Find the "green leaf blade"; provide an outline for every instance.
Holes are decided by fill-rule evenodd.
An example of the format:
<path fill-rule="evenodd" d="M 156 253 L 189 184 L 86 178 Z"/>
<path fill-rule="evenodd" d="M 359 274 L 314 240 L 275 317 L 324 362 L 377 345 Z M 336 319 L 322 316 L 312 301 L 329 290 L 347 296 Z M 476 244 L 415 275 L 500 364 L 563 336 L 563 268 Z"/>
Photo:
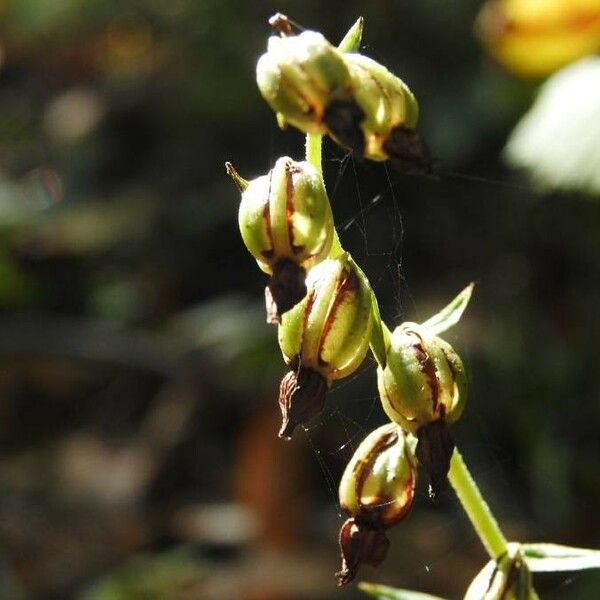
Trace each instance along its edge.
<path fill-rule="evenodd" d="M 458 323 L 470 300 L 475 284 L 472 282 L 463 290 L 444 308 L 421 325 L 426 328 L 434 335 L 438 335 Z"/>
<path fill-rule="evenodd" d="M 549 543 L 535 543 L 531 544 L 522 544 L 521 549 L 524 557 L 529 567 L 532 572 L 552 572 L 573 571 L 600 568 L 600 550 L 572 547 Z"/>
<path fill-rule="evenodd" d="M 437 596 L 411 590 L 394 588 L 388 586 L 366 582 L 362 582 L 358 584 L 358 588 L 362 591 L 378 600 L 445 600 Z"/>
<path fill-rule="evenodd" d="M 347 53 L 359 51 L 364 25 L 364 21 L 363 17 L 359 17 L 343 38 L 338 46 L 339 50 Z"/>

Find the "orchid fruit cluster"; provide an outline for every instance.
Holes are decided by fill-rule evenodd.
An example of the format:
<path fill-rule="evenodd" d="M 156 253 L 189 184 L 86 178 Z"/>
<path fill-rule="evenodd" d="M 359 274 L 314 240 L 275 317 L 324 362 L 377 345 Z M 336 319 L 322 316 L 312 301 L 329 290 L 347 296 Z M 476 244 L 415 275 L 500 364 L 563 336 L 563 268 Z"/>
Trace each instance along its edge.
<path fill-rule="evenodd" d="M 385 531 L 403 519 L 413 503 L 419 465 L 427 473 L 431 498 L 436 498 L 448 477 L 492 559 L 492 574 L 478 576 L 468 590 L 466 598 L 536 598 L 522 546 L 507 543 L 456 450 L 451 425 L 461 417 L 467 397 L 467 379 L 461 358 L 439 335 L 458 322 L 472 295 L 472 283 L 446 307 L 423 324 L 405 322 L 392 331 L 381 321 L 377 300 L 365 274 L 340 244 L 321 170 L 321 136 L 325 135 L 362 158 L 378 161 L 389 160 L 402 172 L 424 171 L 431 165 L 426 147 L 416 131 L 418 103 L 406 84 L 379 63 L 358 53 L 363 23 L 360 18 L 336 48 L 317 32 L 307 30 L 297 35 L 284 15 L 277 15 L 270 21 L 278 33 L 269 39 L 267 52 L 257 62 L 258 89 L 276 114 L 280 127 L 292 126 L 307 134 L 306 161 L 281 156 L 268 173 L 247 182 L 228 162 L 225 168 L 240 189 L 239 227 L 243 241 L 261 270 L 269 276 L 265 292 L 267 322 L 278 326 L 278 342 L 288 371 L 280 383 L 279 398 L 282 420 L 279 436 L 288 439 L 323 409 L 331 383 L 355 373 L 370 348 L 376 360 L 379 395 L 389 422 L 374 430 L 362 441 L 345 469 L 339 487 L 340 504 L 348 514 L 339 534 L 342 566 L 336 577 L 340 586 L 353 580 L 361 564 L 380 565 L 390 545 Z"/>

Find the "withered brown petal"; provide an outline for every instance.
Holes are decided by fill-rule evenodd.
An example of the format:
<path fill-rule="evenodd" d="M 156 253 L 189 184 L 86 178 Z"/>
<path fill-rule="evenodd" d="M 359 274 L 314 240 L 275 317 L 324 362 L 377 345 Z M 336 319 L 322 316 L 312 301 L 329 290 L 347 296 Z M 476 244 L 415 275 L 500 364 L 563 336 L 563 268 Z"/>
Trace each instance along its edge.
<path fill-rule="evenodd" d="M 429 494 L 431 499 L 436 501 L 445 484 L 450 466 L 450 462 L 455 446 L 453 434 L 444 419 L 439 419 L 421 427 L 417 432 L 418 441 L 415 452 L 417 458 L 428 474 L 430 479 Z"/>
<path fill-rule="evenodd" d="M 405 174 L 431 174 L 433 171 L 433 162 L 428 147 L 415 130 L 405 126 L 401 125 L 394 128 L 390 133 L 389 138 L 383 143 L 383 148 L 389 156 L 392 163 L 396 169 Z"/>
<path fill-rule="evenodd" d="M 340 530 L 339 540 L 342 562 L 342 569 L 336 573 L 337 582 L 339 586 L 347 585 L 354 579 L 362 563 L 377 567 L 385 558 L 390 544 L 383 529 L 376 529 L 366 523 L 350 518 L 345 521 Z"/>
<path fill-rule="evenodd" d="M 266 287 L 265 292 L 267 323 L 272 324 L 276 324 L 280 322 L 282 314 L 289 310 L 304 298 L 307 292 L 305 281 L 306 274 L 304 269 L 292 261 L 285 258 L 274 265 L 273 269 L 273 273 Z"/>
<path fill-rule="evenodd" d="M 330 131 L 339 143 L 361 156 L 363 155 L 365 143 L 364 138 L 364 134 L 360 127 L 365 115 L 364 111 L 360 107 L 354 100 L 334 100 L 329 103 L 324 113 L 324 121 Z"/>
<path fill-rule="evenodd" d="M 299 369 L 289 371 L 282 380 L 280 385 L 279 402 L 282 414 L 282 425 L 278 436 L 289 440 L 296 426 L 307 422 L 324 408 L 327 385 L 325 380 L 318 372 L 300 365 Z"/>

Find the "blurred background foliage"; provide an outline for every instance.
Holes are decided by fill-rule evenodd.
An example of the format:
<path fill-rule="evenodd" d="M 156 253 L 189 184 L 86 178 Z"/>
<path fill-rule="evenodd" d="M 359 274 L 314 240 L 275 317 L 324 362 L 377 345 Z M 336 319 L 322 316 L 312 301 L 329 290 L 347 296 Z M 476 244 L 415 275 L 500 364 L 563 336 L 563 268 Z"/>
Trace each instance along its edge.
<path fill-rule="evenodd" d="M 600 291 L 600 203 L 581 192 L 536 192 L 527 181 L 504 167 L 499 156 L 511 130 L 533 101 L 540 82 L 513 78 L 485 54 L 472 32 L 480 2 L 428 0 L 356 2 L 189 0 L 3 0 L 0 9 L 0 597 L 113 599 L 214 598 L 272 599 L 361 597 L 355 589 L 336 590 L 332 573 L 338 568 L 336 486 L 343 466 L 364 434 L 385 420 L 376 398 L 373 361 L 368 358 L 358 375 L 333 387 L 326 411 L 290 444 L 278 440 L 277 385 L 284 370 L 273 331 L 264 322 L 263 277 L 241 244 L 236 223 L 238 192 L 224 174 L 223 162 L 230 159 L 245 178 L 265 173 L 280 154 L 303 155 L 303 138 L 295 131 L 280 132 L 254 84 L 254 66 L 270 34 L 266 19 L 277 10 L 337 42 L 359 14 L 367 20 L 362 50 L 404 78 L 421 101 L 421 129 L 440 165 L 440 175 L 405 177 L 377 164 L 354 161 L 332 144 L 324 144 L 325 174 L 343 244 L 364 267 L 378 293 L 385 321 L 424 320 L 473 279 L 478 283 L 474 299 L 460 326 L 447 336 L 465 359 L 471 382 L 470 403 L 455 433 L 467 460 L 510 537 L 600 547 L 600 400 L 597 383 Z M 458 598 L 485 561 L 483 551 L 450 492 L 437 508 L 429 505 L 424 487 L 409 518 L 391 532 L 392 551 L 381 569 L 363 571 L 362 578 Z M 543 598 L 598 598 L 600 577 L 590 574 L 536 578 Z"/>

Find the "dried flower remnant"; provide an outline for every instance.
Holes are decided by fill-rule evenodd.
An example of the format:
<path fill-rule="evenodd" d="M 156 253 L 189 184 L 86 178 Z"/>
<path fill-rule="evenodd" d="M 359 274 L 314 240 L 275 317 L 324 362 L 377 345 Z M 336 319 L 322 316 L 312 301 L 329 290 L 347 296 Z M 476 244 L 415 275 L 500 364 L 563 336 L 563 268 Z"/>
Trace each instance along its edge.
<path fill-rule="evenodd" d="M 271 276 L 265 291 L 268 323 L 279 323 L 282 314 L 299 302 L 306 294 L 305 275 L 309 268 L 327 257 L 332 244 L 334 232 L 332 214 L 328 198 L 320 175 L 313 166 L 306 162 L 297 162 L 288 157 L 281 157 L 268 174 L 247 182 L 241 179 L 230 164 L 227 165 L 228 172 L 243 192 L 239 210 L 239 226 L 244 243 L 263 271 Z"/>
<path fill-rule="evenodd" d="M 306 422 L 323 408 L 326 390 L 333 381 L 347 376 L 356 370 L 363 360 L 368 350 L 373 321 L 372 312 L 372 291 L 364 275 L 355 264 L 348 253 L 343 253 L 339 258 L 325 260 L 311 269 L 306 279 L 307 293 L 304 299 L 285 314 L 279 327 L 279 342 L 284 358 L 290 369 L 281 384 L 279 401 L 282 412 L 283 422 L 279 436 L 289 438 L 296 426 Z"/>
<path fill-rule="evenodd" d="M 416 482 L 416 466 L 410 443 L 400 427 L 394 423 L 388 423 L 369 434 L 359 446 L 347 466 L 341 480 L 339 490 L 340 504 L 350 516 L 341 527 L 339 539 L 342 559 L 342 569 L 336 574 L 339 585 L 346 585 L 354 579 L 361 564 L 377 566 L 385 559 L 389 545 L 385 530 L 399 522 L 407 513 L 412 505 Z"/>
<path fill-rule="evenodd" d="M 386 369 L 378 368 L 378 386 L 383 407 L 390 419 L 398 423 L 403 429 L 416 435 L 418 442 L 416 450 L 417 457 L 430 476 L 430 494 L 435 498 L 445 481 L 454 447 L 453 436 L 448 426 L 459 418 L 464 408 L 467 390 L 467 381 L 462 361 L 450 345 L 439 337 L 430 333 L 427 328 L 413 323 L 403 323 L 393 332 L 387 354 Z"/>

